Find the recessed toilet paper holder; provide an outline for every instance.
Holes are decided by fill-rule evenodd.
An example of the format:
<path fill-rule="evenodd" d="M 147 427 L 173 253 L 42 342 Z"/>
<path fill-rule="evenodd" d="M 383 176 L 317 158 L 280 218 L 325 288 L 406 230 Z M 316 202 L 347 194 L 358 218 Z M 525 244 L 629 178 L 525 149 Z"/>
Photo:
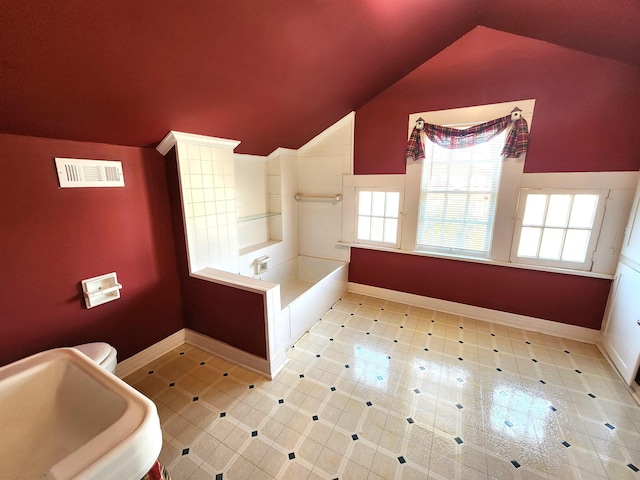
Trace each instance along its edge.
<path fill-rule="evenodd" d="M 117 280 L 117 276 L 115 272 L 83 280 L 81 281 L 86 308 L 91 308 L 116 299 L 120 298 L 120 289 L 122 289 L 122 285 Z"/>

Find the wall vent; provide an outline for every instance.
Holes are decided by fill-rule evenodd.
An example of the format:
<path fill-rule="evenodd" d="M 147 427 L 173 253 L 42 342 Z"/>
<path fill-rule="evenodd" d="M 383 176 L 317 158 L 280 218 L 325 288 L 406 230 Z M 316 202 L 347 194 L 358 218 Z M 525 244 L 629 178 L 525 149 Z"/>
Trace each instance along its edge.
<path fill-rule="evenodd" d="M 63 158 L 55 158 L 55 162 L 60 186 L 62 188 L 93 187 L 124 187 L 124 180 L 121 161 L 94 160 Z"/>

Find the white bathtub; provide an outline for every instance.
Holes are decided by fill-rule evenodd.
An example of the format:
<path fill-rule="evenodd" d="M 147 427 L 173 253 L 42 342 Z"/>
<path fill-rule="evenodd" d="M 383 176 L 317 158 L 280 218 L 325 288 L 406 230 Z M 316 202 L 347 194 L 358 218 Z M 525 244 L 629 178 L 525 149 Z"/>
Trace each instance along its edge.
<path fill-rule="evenodd" d="M 210 268 L 206 268 L 190 274 L 192 277 L 260 294 L 264 297 L 265 327 L 267 346 L 267 357 L 263 358 L 196 332 L 190 332 L 188 342 L 225 359 L 265 375 L 269 378 L 274 378 L 287 362 L 286 350 L 292 345 L 322 317 L 327 310 L 347 291 L 348 273 L 348 263 L 339 261 L 302 256 L 298 256 L 282 264 L 269 268 L 258 277 L 250 277 Z"/>
<path fill-rule="evenodd" d="M 348 279 L 348 263 L 339 261 L 302 256 L 298 256 L 284 263 L 269 269 L 260 276 L 260 280 L 280 284 L 280 312 L 277 316 L 275 328 L 276 351 L 281 351 L 291 346 L 322 317 L 325 312 L 346 292 Z"/>

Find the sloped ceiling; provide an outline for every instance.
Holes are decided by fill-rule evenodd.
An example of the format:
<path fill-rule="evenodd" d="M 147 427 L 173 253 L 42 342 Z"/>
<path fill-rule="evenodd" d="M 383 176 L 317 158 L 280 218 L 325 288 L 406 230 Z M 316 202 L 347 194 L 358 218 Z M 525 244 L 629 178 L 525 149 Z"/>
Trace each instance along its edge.
<path fill-rule="evenodd" d="M 627 0 L 565 0 L 559 2 L 528 0 L 216 0 L 101 1 L 59 0 L 52 2 L 3 0 L 0 4 L 0 132 L 135 146 L 155 146 L 170 129 L 241 140 L 237 152 L 267 155 L 279 146 L 297 148 L 349 112 L 359 107 L 478 25 L 534 38 L 640 67 L 640 2 Z"/>

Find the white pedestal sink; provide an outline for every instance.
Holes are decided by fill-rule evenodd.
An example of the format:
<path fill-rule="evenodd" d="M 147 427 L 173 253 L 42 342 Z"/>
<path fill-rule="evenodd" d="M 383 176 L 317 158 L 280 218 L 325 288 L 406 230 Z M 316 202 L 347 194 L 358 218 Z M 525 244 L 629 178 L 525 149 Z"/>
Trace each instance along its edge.
<path fill-rule="evenodd" d="M 68 348 L 63 348 L 43 352 L 0 368 L 0 477 L 4 479 L 52 479 L 138 480 L 143 477 L 157 459 L 161 449 L 162 437 L 156 408 L 153 402 L 113 375 L 107 372 L 78 351 Z"/>

